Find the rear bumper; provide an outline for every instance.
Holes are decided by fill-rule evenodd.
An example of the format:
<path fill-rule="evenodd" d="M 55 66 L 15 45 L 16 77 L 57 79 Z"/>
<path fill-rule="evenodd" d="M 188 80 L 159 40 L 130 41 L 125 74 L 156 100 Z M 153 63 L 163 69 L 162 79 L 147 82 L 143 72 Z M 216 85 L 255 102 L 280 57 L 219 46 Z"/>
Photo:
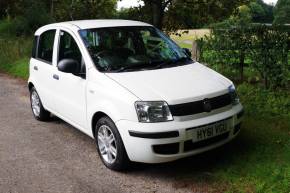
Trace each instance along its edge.
<path fill-rule="evenodd" d="M 243 107 L 239 104 L 226 111 L 208 116 L 191 120 L 183 121 L 175 121 L 160 123 L 142 123 L 123 120 L 116 122 L 116 125 L 119 130 L 121 136 L 129 158 L 132 161 L 147 163 L 159 163 L 171 161 L 197 154 L 220 146 L 228 142 L 238 135 L 243 113 Z M 193 134 L 193 130 L 201 126 L 221 121 L 222 120 L 227 120 L 229 127 L 228 132 L 222 134 L 202 141 L 194 141 Z"/>

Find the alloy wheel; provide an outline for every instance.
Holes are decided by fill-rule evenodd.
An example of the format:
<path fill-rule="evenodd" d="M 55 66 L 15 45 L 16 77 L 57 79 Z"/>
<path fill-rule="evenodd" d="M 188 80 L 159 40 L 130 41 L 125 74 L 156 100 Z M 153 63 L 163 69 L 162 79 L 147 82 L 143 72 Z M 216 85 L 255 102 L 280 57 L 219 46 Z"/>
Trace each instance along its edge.
<path fill-rule="evenodd" d="M 98 136 L 97 138 L 99 151 L 104 161 L 110 164 L 114 163 L 116 159 L 117 155 L 117 149 L 115 137 L 111 129 L 106 125 L 103 125 L 99 127 L 98 132 Z"/>
<path fill-rule="evenodd" d="M 32 110 L 35 116 L 39 116 L 40 114 L 40 100 L 38 94 L 37 95 L 36 91 L 33 91 L 31 95 L 31 102 Z"/>

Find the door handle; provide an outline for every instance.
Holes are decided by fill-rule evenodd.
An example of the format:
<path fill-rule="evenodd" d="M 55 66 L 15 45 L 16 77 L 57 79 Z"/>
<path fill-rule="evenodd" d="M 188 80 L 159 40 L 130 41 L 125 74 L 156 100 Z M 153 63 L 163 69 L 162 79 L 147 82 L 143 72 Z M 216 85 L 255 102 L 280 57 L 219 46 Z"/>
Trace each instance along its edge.
<path fill-rule="evenodd" d="M 36 66 L 35 65 L 33 69 L 37 71 L 38 71 L 38 67 Z"/>
<path fill-rule="evenodd" d="M 55 74 L 53 74 L 53 78 L 57 80 L 59 80 L 59 76 Z"/>

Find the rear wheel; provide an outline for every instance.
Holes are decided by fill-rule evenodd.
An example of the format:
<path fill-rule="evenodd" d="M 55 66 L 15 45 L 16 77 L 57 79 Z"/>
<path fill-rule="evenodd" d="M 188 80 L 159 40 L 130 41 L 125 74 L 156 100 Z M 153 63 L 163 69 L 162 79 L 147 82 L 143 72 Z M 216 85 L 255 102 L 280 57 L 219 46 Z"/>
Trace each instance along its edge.
<path fill-rule="evenodd" d="M 120 135 L 115 125 L 112 120 L 108 117 L 103 117 L 96 123 L 95 130 L 95 138 L 98 152 L 104 165 L 110 169 L 119 171 L 122 170 L 126 169 L 130 161 L 129 160 L 124 146 Z"/>
<path fill-rule="evenodd" d="M 33 86 L 30 90 L 30 96 L 31 106 L 32 112 L 36 120 L 43 121 L 48 121 L 50 118 L 50 112 L 49 112 L 46 110 L 44 108 L 41 101 L 39 96 L 35 88 Z"/>

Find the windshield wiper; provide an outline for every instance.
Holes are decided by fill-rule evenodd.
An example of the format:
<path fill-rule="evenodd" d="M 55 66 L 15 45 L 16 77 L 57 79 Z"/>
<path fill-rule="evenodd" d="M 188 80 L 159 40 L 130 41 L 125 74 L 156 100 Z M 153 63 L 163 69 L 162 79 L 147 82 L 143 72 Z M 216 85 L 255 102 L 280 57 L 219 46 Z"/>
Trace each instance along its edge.
<path fill-rule="evenodd" d="M 177 66 L 181 65 L 188 64 L 188 62 L 192 62 L 192 59 L 188 57 L 183 57 L 181 58 L 180 58 L 176 60 L 170 60 L 164 61 L 156 66 L 156 69 L 170 66 Z"/>
<path fill-rule="evenodd" d="M 172 61 L 172 64 L 183 64 L 181 65 L 185 64 L 188 64 L 188 62 L 192 62 L 192 59 L 188 57 L 182 57 L 176 60 Z"/>
<path fill-rule="evenodd" d="M 120 68 L 120 69 L 115 70 L 114 72 L 122 72 L 132 70 L 145 68 L 148 69 L 148 68 L 150 69 L 155 68 L 153 69 L 161 68 L 163 63 L 165 62 L 163 61 L 150 61 L 152 62 L 144 63 L 138 63 L 134 65 L 125 66 Z"/>
<path fill-rule="evenodd" d="M 148 63 L 143 63 L 127 66 L 122 67 L 116 70 L 111 70 L 114 72 L 123 72 L 131 70 L 140 69 L 138 68 L 155 69 L 159 69 L 165 67 L 172 66 L 176 66 L 178 64 L 182 63 L 183 66 L 185 61 L 186 62 L 193 61 L 189 58 L 187 57 L 183 57 L 176 60 L 172 60 L 158 61 L 152 61 Z"/>

